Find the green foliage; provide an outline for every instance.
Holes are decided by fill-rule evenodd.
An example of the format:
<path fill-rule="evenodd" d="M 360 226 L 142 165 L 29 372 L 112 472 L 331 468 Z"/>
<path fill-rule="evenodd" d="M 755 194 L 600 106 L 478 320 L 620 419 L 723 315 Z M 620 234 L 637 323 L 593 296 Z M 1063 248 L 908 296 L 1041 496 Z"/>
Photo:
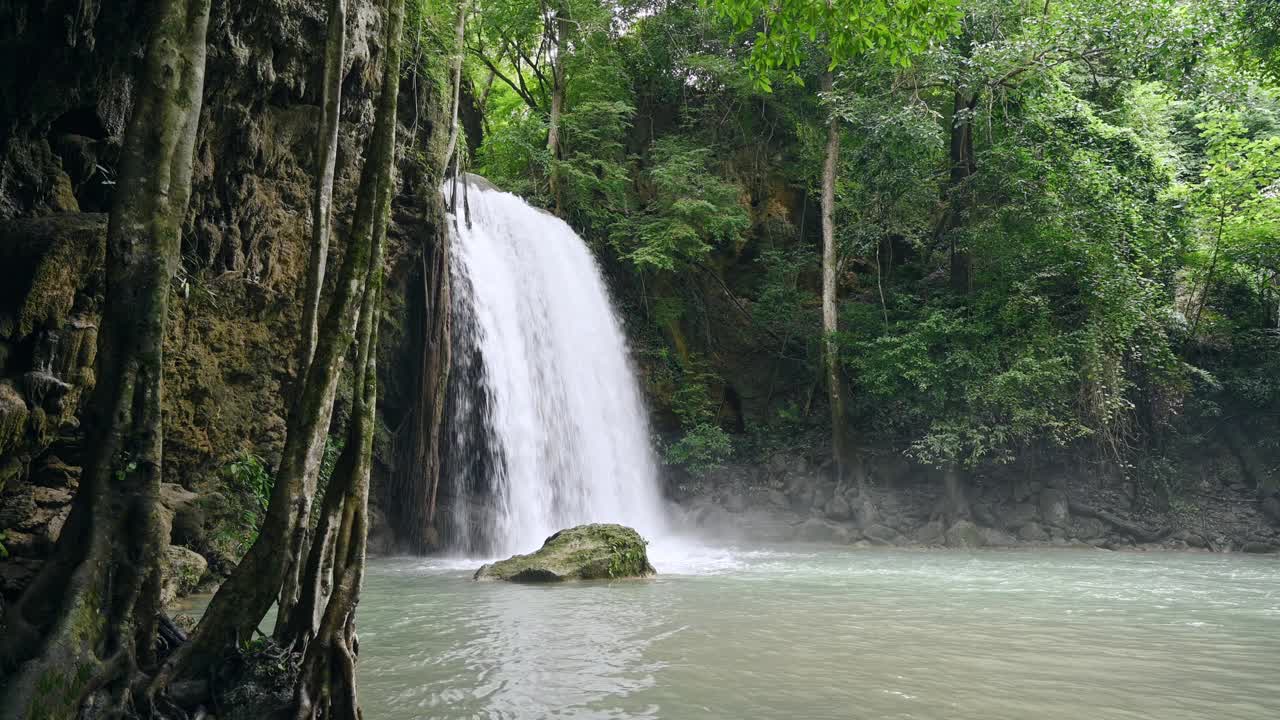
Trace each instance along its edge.
<path fill-rule="evenodd" d="M 951 2 L 740 0 L 600 3 L 580 0 L 566 7 L 582 19 L 562 59 L 568 82 L 562 156 L 554 162 L 546 151 L 548 83 L 510 48 L 537 55 L 551 7 L 501 0 L 511 11 L 489 22 L 480 41 L 501 71 L 523 73 L 527 98 L 499 80 L 490 96 L 481 170 L 500 184 L 550 206 L 547 179 L 554 169 L 564 181 L 563 215 L 596 249 L 625 312 L 659 409 L 667 462 L 701 473 L 748 448 L 801 446 L 823 428 L 819 371 L 817 201 L 828 117 L 838 117 L 842 134 L 836 193 L 841 354 L 852 391 L 851 420 L 866 443 L 889 446 L 932 463 L 977 465 L 1014 460 L 1032 449 L 1092 446 L 1147 477 L 1132 457 L 1187 429 L 1188 420 L 1273 410 L 1280 398 L 1280 339 L 1280 96 L 1266 62 L 1275 60 L 1268 0 L 1177 2 L 958 0 Z M 750 438 L 731 437 L 720 424 L 725 381 L 753 383 L 744 419 Z M 968 289 L 950 283 L 953 251 L 970 261 Z M 835 71 L 835 90 L 818 93 L 796 81 Z M 953 166 L 955 128 L 969 132 L 961 167 Z M 470 68 L 478 86 L 488 75 L 483 65 Z"/>
<path fill-rule="evenodd" d="M 799 82 L 794 69 L 804 64 L 811 44 L 819 44 L 829 70 L 869 56 L 894 66 L 909 66 L 912 55 L 922 52 L 955 28 L 960 16 L 956 0 L 829 0 L 823 3 L 804 0 L 719 0 L 713 4 L 740 32 L 754 31 L 754 38 L 749 63 L 758 84 L 764 90 L 772 89 L 772 75 L 785 70 L 789 80 Z"/>
<path fill-rule="evenodd" d="M 647 555 L 644 548 L 648 541 L 641 540 L 637 542 L 635 538 L 612 534 L 606 536 L 610 554 L 609 563 L 607 572 L 610 578 L 638 577 L 650 573 Z"/>
<path fill-rule="evenodd" d="M 268 471 L 264 462 L 259 456 L 244 450 L 231 462 L 226 466 L 226 474 L 233 488 L 249 494 L 253 499 L 255 506 L 264 513 L 269 502 L 274 480 Z"/>
<path fill-rule="evenodd" d="M 213 535 L 213 542 L 223 553 L 238 559 L 256 539 L 268 505 L 274 481 L 264 462 L 259 456 L 247 451 L 243 451 L 224 467 L 223 474 L 232 492 L 226 494 L 226 506 L 222 508 Z"/>
<path fill-rule="evenodd" d="M 675 271 L 703 261 L 715 246 L 735 246 L 751 223 L 741 203 L 742 188 L 717 176 L 712 167 L 714 151 L 687 138 L 665 138 L 656 141 L 650 150 L 651 166 L 645 174 L 644 180 L 650 188 L 651 197 L 641 210 L 615 224 L 611 230 L 611 238 L 617 251 L 641 269 Z"/>
<path fill-rule="evenodd" d="M 1280 80 L 1280 0 L 1244 0 L 1238 4 L 1237 27 L 1239 35 L 1238 48 L 1246 65 L 1256 64 L 1259 70 L 1269 76 L 1273 80 Z"/>
<path fill-rule="evenodd" d="M 699 423 L 686 431 L 677 441 L 666 448 L 664 459 L 667 464 L 682 466 L 695 476 L 701 476 L 722 465 L 733 453 L 732 441 L 727 432 L 717 425 L 709 423 Z"/>

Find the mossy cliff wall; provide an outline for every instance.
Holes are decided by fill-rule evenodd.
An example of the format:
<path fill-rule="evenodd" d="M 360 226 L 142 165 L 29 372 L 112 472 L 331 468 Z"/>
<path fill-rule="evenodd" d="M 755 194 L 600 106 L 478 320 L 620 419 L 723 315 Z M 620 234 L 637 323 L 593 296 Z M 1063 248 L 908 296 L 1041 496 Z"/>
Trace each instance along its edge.
<path fill-rule="evenodd" d="M 319 0 L 214 0 L 210 25 L 208 68 L 190 211 L 183 231 L 183 264 L 174 285 L 166 353 L 164 481 L 196 491 L 199 497 L 175 509 L 175 538 L 209 557 L 214 572 L 225 568 L 251 536 L 253 487 L 227 468 L 252 454 L 273 467 L 284 437 L 287 389 L 294 379 L 294 350 L 300 318 L 300 291 L 306 264 L 324 32 L 324 3 Z M 119 149 L 146 32 L 140 19 L 141 0 L 24 0 L 0 5 L 0 533 L 0 592 L 11 597 L 23 587 L 58 534 L 76 486 L 81 453 L 78 417 L 92 385 L 95 341 L 102 290 L 102 247 Z M 408 403 L 401 397 L 417 380 L 397 370 L 416 367 L 415 334 L 404 331 L 411 298 L 422 294 L 422 247 L 436 244 L 441 227 L 433 158 L 440 154 L 444 92 L 437 77 L 423 73 L 402 96 L 402 138 L 411 138 L 403 158 L 389 250 L 386 310 L 382 338 L 385 410 L 379 441 L 379 479 L 389 472 L 391 433 Z M 335 252 L 340 253 L 377 92 L 382 14 L 377 0 L 351 0 L 335 199 L 338 228 Z M 340 401 L 335 422 L 344 422 L 346 409 Z"/>

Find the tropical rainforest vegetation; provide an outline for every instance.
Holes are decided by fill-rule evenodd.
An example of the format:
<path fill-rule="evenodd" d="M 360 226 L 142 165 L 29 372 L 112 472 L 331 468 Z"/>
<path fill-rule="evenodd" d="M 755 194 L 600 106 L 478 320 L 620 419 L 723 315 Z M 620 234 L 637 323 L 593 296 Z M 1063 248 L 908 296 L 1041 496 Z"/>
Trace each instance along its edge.
<path fill-rule="evenodd" d="M 668 460 L 699 469 L 751 448 L 713 421 L 723 382 L 702 328 L 720 321 L 699 304 L 706 275 L 722 278 L 751 323 L 750 346 L 828 390 L 832 414 L 819 421 L 804 398 L 773 398 L 763 424 L 811 423 L 834 435 L 836 459 L 852 460 L 858 445 L 889 444 L 926 463 L 970 467 L 1008 461 L 1034 448 L 1092 446 L 1123 466 L 1209 418 L 1276 407 L 1280 309 L 1276 224 L 1279 209 L 1274 4 L 1259 2 L 747 2 L 742 2 L 571 3 L 560 7 L 480 2 L 469 24 L 467 69 L 485 132 L 470 162 L 475 171 L 562 214 L 594 244 L 627 294 L 640 345 L 671 384 L 670 405 L 681 428 L 667 449 Z"/>
<path fill-rule="evenodd" d="M 371 476 L 390 431 L 379 416 L 380 350 L 395 304 L 384 292 L 384 270 L 403 257 L 394 228 L 409 216 L 401 197 L 418 197 L 428 225 L 444 230 L 437 189 L 448 173 L 474 172 L 563 218 L 588 241 L 611 281 L 653 406 L 662 454 L 671 471 L 693 478 L 780 446 L 815 448 L 842 481 L 866 483 L 866 454 L 888 452 L 961 473 L 1052 455 L 1083 454 L 1169 499 L 1181 481 L 1170 459 L 1220 424 L 1276 416 L 1280 405 L 1280 6 L 1273 0 L 407 0 L 288 3 L 324 33 L 295 99 L 306 106 L 305 228 L 288 362 L 277 375 L 287 407 L 270 473 L 253 454 L 227 455 L 231 477 L 252 499 L 243 553 L 188 638 L 160 614 L 159 558 L 171 532 L 160 508 L 167 417 L 163 408 L 173 317 L 203 278 L 200 211 L 220 208 L 205 184 L 219 160 L 197 132 L 227 74 L 205 72 L 232 10 L 210 0 L 150 0 L 131 16 L 143 38 L 129 113 L 110 173 L 95 381 L 84 402 L 86 459 L 69 517 L 47 561 L 3 618 L 4 715 L 191 717 L 212 692 L 207 680 L 231 658 L 280 666 L 293 716 L 358 718 L 356 615 L 368 538 Z M 439 433 L 449 327 L 437 318 L 412 415 L 421 439 Z M 418 249 L 429 317 L 447 307 L 447 243 Z M 27 430 L 25 405 L 20 424 L 0 412 L 0 448 L 8 454 Z M 412 462 L 438 472 L 438 448 L 425 441 Z M 8 155 L 5 182 L 19 188 L 25 156 Z M 4 220 L 41 213 L 15 193 Z M 293 20 L 268 28 L 285 45 Z M 99 9 L 67 25 L 74 39 Z M 27 334 L 25 314 L 4 336 Z"/>

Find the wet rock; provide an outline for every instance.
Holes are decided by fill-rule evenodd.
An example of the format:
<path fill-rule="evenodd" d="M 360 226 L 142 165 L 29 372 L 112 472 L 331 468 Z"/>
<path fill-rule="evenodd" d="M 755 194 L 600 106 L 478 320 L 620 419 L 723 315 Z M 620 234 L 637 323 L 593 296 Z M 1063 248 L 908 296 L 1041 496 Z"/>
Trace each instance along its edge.
<path fill-rule="evenodd" d="M 835 495 L 826 505 L 824 511 L 826 516 L 832 520 L 839 521 L 848 521 L 854 517 L 853 509 L 848 501 L 842 495 Z"/>
<path fill-rule="evenodd" d="M 0 508 L 2 508 L 5 502 L 4 490 L 10 483 L 14 483 L 21 478 L 25 470 L 24 464 L 16 457 L 12 456 L 0 457 Z M 0 523 L 0 527 L 5 527 L 4 523 Z"/>
<path fill-rule="evenodd" d="M 1036 519 L 1038 515 L 1037 507 L 1029 503 L 1018 503 L 1006 509 L 1002 514 L 1001 519 L 1004 525 L 1009 528 L 1018 528 Z"/>
<path fill-rule="evenodd" d="M 54 488 L 74 488 L 78 486 L 82 470 L 80 467 L 69 465 L 55 455 L 49 455 L 32 471 L 31 480 L 37 485 Z"/>
<path fill-rule="evenodd" d="M 1181 538 L 1186 545 L 1192 548 L 1202 549 L 1207 547 L 1208 543 L 1200 534 L 1188 532 Z"/>
<path fill-rule="evenodd" d="M 1100 520 L 1093 518 L 1077 518 L 1072 519 L 1071 524 L 1075 537 L 1081 540 L 1087 541 L 1103 537 L 1106 533 L 1108 529 L 1107 525 Z"/>
<path fill-rule="evenodd" d="M 167 605 L 195 590 L 207 571 L 208 564 L 204 557 L 187 548 L 171 545 L 166 548 L 161 558 L 161 605 Z"/>
<path fill-rule="evenodd" d="M 198 544 L 204 533 L 204 513 L 198 501 L 200 496 L 174 483 L 161 483 L 160 498 L 162 512 L 169 521 L 174 542 L 182 545 Z"/>
<path fill-rule="evenodd" d="M 771 505 L 781 508 L 786 508 L 788 504 L 787 496 L 781 490 L 771 489 L 768 492 L 768 499 Z"/>
<path fill-rule="evenodd" d="M 367 539 L 367 552 L 371 555 L 377 556 L 390 554 L 394 550 L 395 539 L 385 514 L 382 509 L 375 506 L 369 506 L 369 529 Z"/>
<path fill-rule="evenodd" d="M 814 492 L 811 486 L 806 484 L 788 493 L 789 501 L 789 506 L 794 512 L 803 513 L 807 513 L 813 505 L 814 499 Z"/>
<path fill-rule="evenodd" d="M 873 544 L 878 545 L 892 545 L 897 543 L 899 538 L 898 532 L 884 525 L 874 524 L 863 530 L 863 534 L 866 539 Z"/>
<path fill-rule="evenodd" d="M 721 506 L 708 503 L 696 507 L 691 516 L 695 526 L 706 528 L 723 528 L 732 523 L 732 516 Z"/>
<path fill-rule="evenodd" d="M 1272 496 L 1263 500 L 1260 507 L 1263 514 L 1269 518 L 1274 523 L 1280 525 L 1280 497 Z"/>
<path fill-rule="evenodd" d="M 69 504 L 73 498 L 70 491 L 64 488 L 36 486 L 32 488 L 32 497 L 36 505 L 43 506 L 57 506 Z"/>
<path fill-rule="evenodd" d="M 851 503 L 854 510 L 855 520 L 859 528 L 864 528 L 869 527 L 880 522 L 881 515 L 874 501 L 869 496 L 861 496 Z"/>
<path fill-rule="evenodd" d="M 47 550 L 48 546 L 42 537 L 37 534 L 8 529 L 4 537 L 3 543 L 9 555 L 25 557 L 41 555 Z"/>
<path fill-rule="evenodd" d="M 747 500 L 742 494 L 735 492 L 731 492 L 724 498 L 724 506 L 727 511 L 734 513 L 741 513 L 747 510 Z"/>
<path fill-rule="evenodd" d="M 984 546 L 993 547 L 1012 547 L 1018 544 L 1017 538 L 999 529 L 987 527 L 980 527 L 979 531 L 982 537 Z"/>
<path fill-rule="evenodd" d="M 1025 479 L 1020 479 L 1013 482 L 1010 489 L 1010 496 L 1013 501 L 1021 503 L 1030 500 L 1035 494 L 1039 486 L 1033 481 Z"/>
<path fill-rule="evenodd" d="M 999 519 L 996 517 L 993 506 L 987 503 L 975 503 L 972 508 L 975 521 L 982 526 L 993 527 L 999 524 Z"/>
<path fill-rule="evenodd" d="M 1029 522 L 1021 527 L 1017 533 L 1017 537 L 1024 542 L 1042 542 L 1049 539 L 1049 535 L 1039 523 L 1035 522 Z"/>
<path fill-rule="evenodd" d="M 850 535 L 847 528 L 828 521 L 816 518 L 811 518 L 798 525 L 795 538 L 802 542 L 844 543 L 849 541 Z"/>
<path fill-rule="evenodd" d="M 1249 541 L 1242 544 L 1241 549 L 1242 552 L 1252 554 L 1268 554 L 1277 552 L 1280 548 L 1267 542 L 1259 541 Z"/>
<path fill-rule="evenodd" d="M 3 379 L 0 383 L 0 455 L 6 454 L 21 443 L 26 432 L 29 413 L 27 405 L 18 389 L 9 381 Z"/>
<path fill-rule="evenodd" d="M 1056 488 L 1046 488 L 1040 492 L 1039 503 L 1040 515 L 1044 523 L 1056 527 L 1065 527 L 1069 520 L 1068 500 L 1065 492 Z"/>
<path fill-rule="evenodd" d="M 812 503 L 813 508 L 820 510 L 826 506 L 836 495 L 836 486 L 834 482 L 823 482 L 816 487 L 814 493 Z"/>
<path fill-rule="evenodd" d="M 985 544 L 984 538 L 975 524 L 967 520 L 958 520 L 946 531 L 946 543 L 949 547 L 962 548 L 970 548 L 981 547 Z"/>
<path fill-rule="evenodd" d="M 43 559 L 35 559 L 22 557 L 11 556 L 0 562 L 0 594 L 13 597 L 19 594 L 28 586 L 43 563 Z M 9 539 L 4 544 L 9 547 Z"/>
<path fill-rule="evenodd" d="M 633 529 L 614 524 L 588 524 L 560 531 L 548 538 L 540 549 L 528 555 L 516 555 L 506 560 L 484 565 L 474 575 L 475 580 L 502 580 L 516 582 L 557 582 L 571 580 L 638 578 L 650 576 L 656 572 L 647 558 L 646 541 Z"/>
<path fill-rule="evenodd" d="M 923 545 L 941 545 L 946 541 L 944 529 L 940 521 L 932 521 L 920 527 L 916 532 L 915 536 L 917 542 Z"/>
<path fill-rule="evenodd" d="M 11 528 L 21 526 L 37 510 L 31 487 L 20 483 L 16 483 L 0 496 L 0 528 Z"/>

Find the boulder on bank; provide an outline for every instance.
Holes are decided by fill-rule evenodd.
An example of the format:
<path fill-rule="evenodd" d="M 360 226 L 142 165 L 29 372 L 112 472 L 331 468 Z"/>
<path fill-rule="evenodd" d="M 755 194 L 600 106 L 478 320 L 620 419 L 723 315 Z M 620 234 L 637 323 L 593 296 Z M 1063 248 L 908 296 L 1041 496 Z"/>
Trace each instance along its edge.
<path fill-rule="evenodd" d="M 198 587 L 208 568 L 206 559 L 188 548 L 170 545 L 164 551 L 161 557 L 161 605 L 166 606 L 172 604 L 175 600 L 192 592 Z"/>
<path fill-rule="evenodd" d="M 526 555 L 517 555 L 508 559 L 482 566 L 474 575 L 474 580 L 503 580 L 515 582 L 557 582 L 571 580 L 614 579 L 647 577 L 657 573 L 647 559 L 646 542 L 635 530 L 616 524 L 588 524 L 560 531 L 549 537 L 539 551 Z"/>

